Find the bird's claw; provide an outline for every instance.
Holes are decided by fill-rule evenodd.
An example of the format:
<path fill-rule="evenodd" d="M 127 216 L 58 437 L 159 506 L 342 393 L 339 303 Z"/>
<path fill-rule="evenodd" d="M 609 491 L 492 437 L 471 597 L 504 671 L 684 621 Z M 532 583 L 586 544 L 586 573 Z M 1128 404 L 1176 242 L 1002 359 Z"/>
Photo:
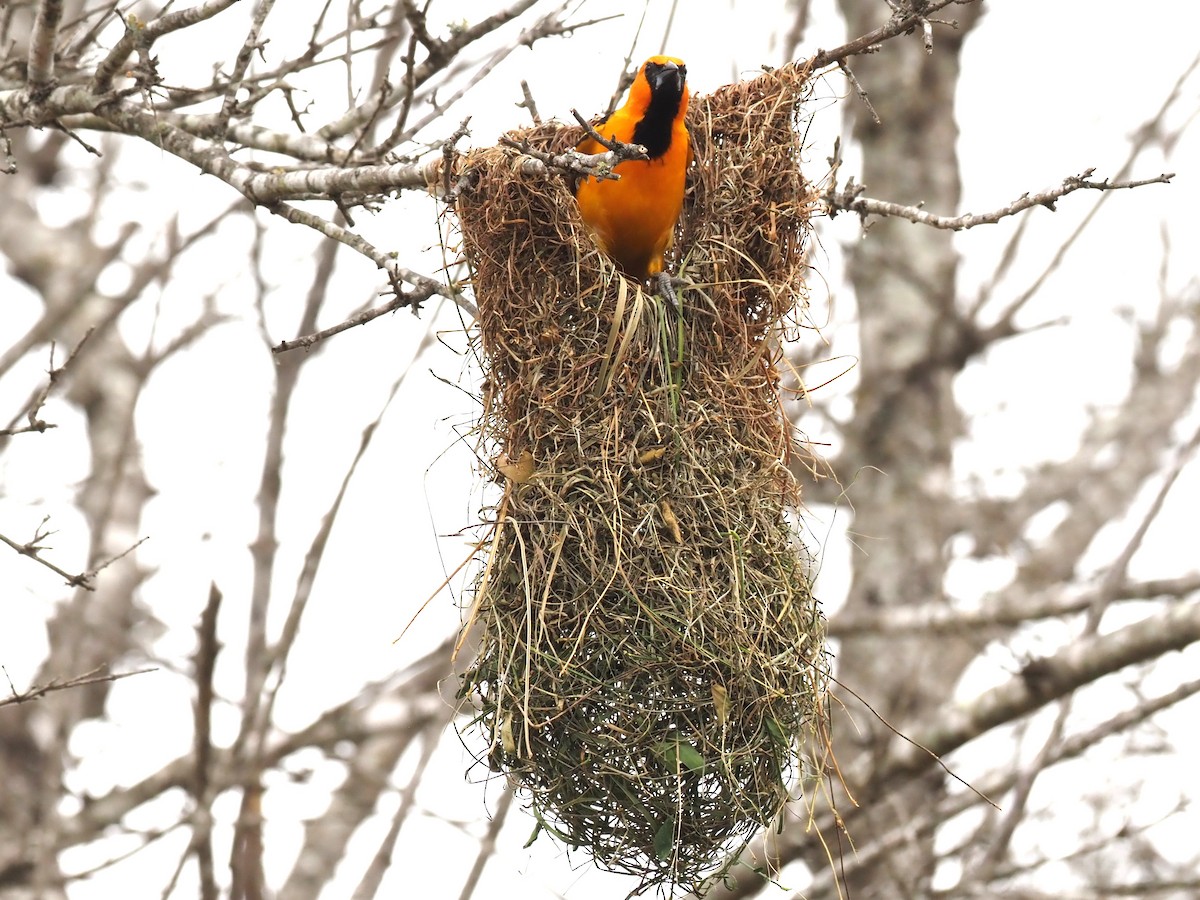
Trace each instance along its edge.
<path fill-rule="evenodd" d="M 655 277 L 655 283 L 658 293 L 664 300 L 666 304 L 677 317 L 682 318 L 682 311 L 677 299 L 670 276 L 665 270 L 658 273 Z"/>

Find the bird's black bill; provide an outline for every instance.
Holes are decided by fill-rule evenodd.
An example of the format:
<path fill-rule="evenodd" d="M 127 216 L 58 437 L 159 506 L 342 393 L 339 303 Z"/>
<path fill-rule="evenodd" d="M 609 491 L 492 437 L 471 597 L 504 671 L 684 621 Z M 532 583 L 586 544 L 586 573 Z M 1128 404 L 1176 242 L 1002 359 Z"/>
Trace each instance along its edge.
<path fill-rule="evenodd" d="M 673 63 L 664 64 L 648 63 L 646 67 L 646 77 L 651 87 L 653 93 L 665 92 L 669 94 L 678 95 L 682 94 L 683 89 L 686 78 L 686 66 L 681 67 Z"/>

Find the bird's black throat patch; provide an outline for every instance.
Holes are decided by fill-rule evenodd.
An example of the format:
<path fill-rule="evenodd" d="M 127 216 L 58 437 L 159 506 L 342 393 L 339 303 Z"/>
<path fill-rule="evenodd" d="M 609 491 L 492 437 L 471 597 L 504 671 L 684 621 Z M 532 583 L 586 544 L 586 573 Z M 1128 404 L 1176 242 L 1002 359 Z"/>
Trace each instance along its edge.
<path fill-rule="evenodd" d="M 660 80 L 658 73 L 652 73 L 648 64 L 646 75 L 651 85 L 651 99 L 644 116 L 635 126 L 632 142 L 645 146 L 651 159 L 662 156 L 670 145 L 674 123 L 682 101 L 685 70 L 681 70 L 677 77 L 670 77 Z"/>

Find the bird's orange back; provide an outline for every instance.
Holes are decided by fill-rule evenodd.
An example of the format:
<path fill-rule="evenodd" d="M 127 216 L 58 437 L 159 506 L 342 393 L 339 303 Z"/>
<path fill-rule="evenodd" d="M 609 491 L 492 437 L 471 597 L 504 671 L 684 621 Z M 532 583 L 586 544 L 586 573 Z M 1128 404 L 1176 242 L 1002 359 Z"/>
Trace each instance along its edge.
<path fill-rule="evenodd" d="M 664 268 L 664 255 L 670 246 L 681 210 L 690 152 L 688 131 L 684 122 L 688 101 L 685 65 L 680 59 L 655 55 L 641 66 L 624 104 L 595 128 L 603 137 L 646 146 L 650 159 L 622 161 L 614 168 L 620 180 L 583 179 L 575 190 L 581 214 L 602 248 L 629 276 L 642 280 L 658 275 Z M 588 136 L 576 148 L 588 154 L 604 152 L 605 148 Z"/>

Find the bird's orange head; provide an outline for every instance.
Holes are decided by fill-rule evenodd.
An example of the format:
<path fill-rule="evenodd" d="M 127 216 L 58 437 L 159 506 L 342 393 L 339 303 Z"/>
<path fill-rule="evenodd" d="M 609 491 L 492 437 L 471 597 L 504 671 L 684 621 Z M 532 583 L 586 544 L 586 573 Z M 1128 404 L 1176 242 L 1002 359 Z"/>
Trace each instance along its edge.
<path fill-rule="evenodd" d="M 650 113 L 652 118 L 669 121 L 682 117 L 688 106 L 688 90 L 686 82 L 686 66 L 682 60 L 673 57 L 657 55 L 646 60 L 640 68 L 631 87 L 625 107 L 640 116 Z"/>

